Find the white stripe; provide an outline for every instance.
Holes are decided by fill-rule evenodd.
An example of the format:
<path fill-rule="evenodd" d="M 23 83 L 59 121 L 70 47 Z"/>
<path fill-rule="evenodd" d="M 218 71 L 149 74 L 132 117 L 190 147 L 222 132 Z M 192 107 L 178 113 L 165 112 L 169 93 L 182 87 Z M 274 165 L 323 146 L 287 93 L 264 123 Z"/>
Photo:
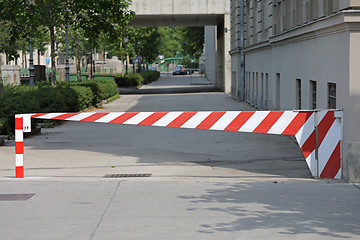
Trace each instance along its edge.
<path fill-rule="evenodd" d="M 173 121 L 183 113 L 184 112 L 169 112 L 152 125 L 153 126 L 162 126 L 164 127 L 171 123 Z"/>
<path fill-rule="evenodd" d="M 108 123 L 115 119 L 125 113 L 123 112 L 112 112 L 96 120 L 95 122 L 106 123 Z"/>
<path fill-rule="evenodd" d="M 141 112 L 137 114 L 123 123 L 124 124 L 136 125 L 140 123 L 142 121 L 148 117 L 155 112 Z"/>
<path fill-rule="evenodd" d="M 96 113 L 81 113 L 79 114 L 78 114 L 74 116 L 68 118 L 65 120 L 72 121 L 79 121 L 84 119 Z"/>
<path fill-rule="evenodd" d="M 46 114 L 41 116 L 36 117 L 36 118 L 43 119 L 51 119 L 58 116 L 65 114 L 66 113 L 48 113 L 50 114 Z"/>
<path fill-rule="evenodd" d="M 296 117 L 297 113 L 292 111 L 285 111 L 281 116 L 269 130 L 268 133 L 271 134 L 282 134 L 287 127 L 288 127 L 292 120 Z"/>
<path fill-rule="evenodd" d="M 16 162 L 16 166 L 23 166 L 23 154 L 16 154 L 15 158 Z"/>
<path fill-rule="evenodd" d="M 304 124 L 295 135 L 295 136 L 298 141 L 300 147 L 304 146 L 303 145 L 313 132 L 314 132 L 315 128 L 315 117 L 313 113 Z"/>
<path fill-rule="evenodd" d="M 341 167 L 338 172 L 334 178 L 335 179 L 341 179 Z"/>
<path fill-rule="evenodd" d="M 18 142 L 23 142 L 23 131 L 21 130 L 15 130 L 15 141 Z"/>
<path fill-rule="evenodd" d="M 315 151 L 314 151 L 306 158 L 306 162 L 309 168 L 312 175 L 313 176 L 315 177 L 316 175 L 316 164 L 315 155 Z"/>
<path fill-rule="evenodd" d="M 212 130 L 224 130 L 241 112 L 242 111 L 228 111 L 209 129 Z"/>
<path fill-rule="evenodd" d="M 271 111 L 256 111 L 243 125 L 238 131 L 241 132 L 253 132 L 265 118 L 269 113 Z"/>
<path fill-rule="evenodd" d="M 331 127 L 327 133 L 324 139 L 319 147 L 318 153 L 319 155 L 319 171 L 321 174 L 323 170 L 329 159 L 336 147 L 340 140 L 341 134 L 341 128 L 339 123 L 338 120 L 333 123 Z"/>
<path fill-rule="evenodd" d="M 179 128 L 195 128 L 211 114 L 212 112 L 208 111 L 210 112 L 198 112 L 193 116 L 186 122 Z"/>

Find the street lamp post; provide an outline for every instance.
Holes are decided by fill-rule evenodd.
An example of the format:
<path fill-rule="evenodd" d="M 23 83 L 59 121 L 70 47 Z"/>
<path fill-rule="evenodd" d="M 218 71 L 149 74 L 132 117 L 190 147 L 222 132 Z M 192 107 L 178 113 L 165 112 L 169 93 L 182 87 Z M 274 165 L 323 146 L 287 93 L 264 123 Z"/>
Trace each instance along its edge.
<path fill-rule="evenodd" d="M 29 29 L 29 80 L 30 88 L 33 88 L 34 84 L 34 70 L 33 59 L 33 55 L 32 38 L 31 34 L 32 28 L 30 24 Z"/>
<path fill-rule="evenodd" d="M 133 44 L 133 73 L 135 73 L 135 44 Z"/>
<path fill-rule="evenodd" d="M 31 88 L 34 86 L 34 78 L 35 74 L 34 73 L 33 56 L 32 38 L 31 33 L 32 35 L 32 28 L 31 23 L 30 21 L 29 28 L 29 84 Z M 30 0 L 28 1 L 29 7 L 30 13 L 32 9 L 32 7 L 34 4 L 34 0 Z"/>
<path fill-rule="evenodd" d="M 141 45 L 141 43 L 139 40 L 137 43 L 138 50 L 139 48 L 138 55 L 138 66 L 139 64 L 138 69 L 140 71 L 142 71 L 141 60 L 140 58 L 142 58 L 141 55 L 141 47 L 140 49 Z"/>
<path fill-rule="evenodd" d="M 128 59 L 127 54 L 127 48 L 128 38 L 126 37 L 124 37 L 124 40 L 126 52 L 126 60 L 125 58 L 126 65 L 125 63 L 126 67 L 126 74 L 128 74 L 128 64 L 127 57 Z"/>
<path fill-rule="evenodd" d="M 68 28 L 66 25 L 66 63 L 65 67 L 66 73 L 65 77 L 67 84 L 69 81 L 69 67 L 70 69 L 69 65 L 68 52 Z"/>

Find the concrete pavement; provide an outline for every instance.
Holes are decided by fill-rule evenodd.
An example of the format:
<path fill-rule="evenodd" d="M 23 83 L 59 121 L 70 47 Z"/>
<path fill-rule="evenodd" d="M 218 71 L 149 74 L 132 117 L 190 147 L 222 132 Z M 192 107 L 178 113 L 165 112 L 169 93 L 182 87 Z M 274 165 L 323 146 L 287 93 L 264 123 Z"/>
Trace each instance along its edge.
<path fill-rule="evenodd" d="M 7 142 L 5 146 L 0 146 L 0 239 L 340 239 L 360 239 L 360 219 L 359 186 L 335 181 L 312 179 L 298 147 L 290 138 L 283 136 L 138 126 L 124 126 L 115 124 L 81 123 L 68 122 L 53 129 L 43 129 L 42 134 L 25 139 L 25 179 L 14 179 L 14 152 L 13 142 Z M 160 111 L 193 110 L 252 110 L 248 105 L 238 103 L 225 94 L 217 92 L 203 93 L 126 95 L 97 111 Z M 152 173 L 150 178 L 102 178 L 106 174 L 119 174 L 124 173 Z M 169 86 L 177 80 L 187 81 L 179 78 L 162 78 L 146 88 Z M 5 194 L 19 194 L 30 193 L 36 195 L 25 201 L 2 201 L 10 196 Z"/>

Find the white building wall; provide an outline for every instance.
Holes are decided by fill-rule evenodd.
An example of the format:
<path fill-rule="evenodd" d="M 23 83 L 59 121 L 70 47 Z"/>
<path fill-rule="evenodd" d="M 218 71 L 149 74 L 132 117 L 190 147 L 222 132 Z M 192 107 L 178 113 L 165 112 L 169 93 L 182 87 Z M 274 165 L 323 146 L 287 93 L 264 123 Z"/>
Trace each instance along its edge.
<path fill-rule="evenodd" d="M 316 109 L 328 109 L 328 83 L 336 83 L 336 108 L 344 110 L 344 135 L 342 155 L 343 175 L 346 180 L 360 182 L 360 130 L 358 126 L 360 121 L 360 84 L 359 80 L 360 72 L 359 64 L 360 60 L 360 10 L 340 10 L 349 7 L 359 7 L 360 1 L 325 1 L 318 2 L 305 0 L 301 1 L 268 1 L 274 4 L 272 26 L 273 30 L 267 39 L 263 38 L 261 42 L 259 36 L 255 36 L 256 30 L 260 25 L 254 26 L 256 15 L 254 10 L 261 1 L 247 1 L 246 30 L 246 101 L 260 109 L 280 109 L 285 110 L 297 108 L 297 92 L 296 79 L 301 79 L 301 109 L 312 109 L 310 81 L 316 81 L 317 85 L 316 98 Z M 277 79 L 280 75 L 280 93 L 277 93 Z M 265 76 L 268 75 L 268 86 L 266 90 Z M 237 66 L 233 65 L 232 71 L 238 71 Z M 237 55 L 233 54 L 233 60 L 237 61 Z M 279 106 L 276 101 L 280 96 Z M 266 23 L 265 28 L 271 29 Z"/>

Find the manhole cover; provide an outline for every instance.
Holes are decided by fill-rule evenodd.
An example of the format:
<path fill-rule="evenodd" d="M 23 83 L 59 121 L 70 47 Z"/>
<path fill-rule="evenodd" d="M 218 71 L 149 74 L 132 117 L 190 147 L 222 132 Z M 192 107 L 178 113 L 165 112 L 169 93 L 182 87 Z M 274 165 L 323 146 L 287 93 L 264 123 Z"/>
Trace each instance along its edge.
<path fill-rule="evenodd" d="M 153 174 L 107 174 L 103 177 L 106 178 L 123 178 L 138 177 L 149 177 Z"/>
<path fill-rule="evenodd" d="M 0 201 L 25 201 L 29 199 L 36 194 L 0 194 Z"/>

